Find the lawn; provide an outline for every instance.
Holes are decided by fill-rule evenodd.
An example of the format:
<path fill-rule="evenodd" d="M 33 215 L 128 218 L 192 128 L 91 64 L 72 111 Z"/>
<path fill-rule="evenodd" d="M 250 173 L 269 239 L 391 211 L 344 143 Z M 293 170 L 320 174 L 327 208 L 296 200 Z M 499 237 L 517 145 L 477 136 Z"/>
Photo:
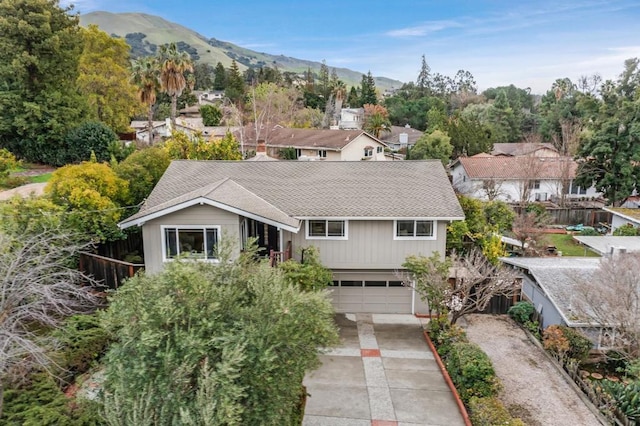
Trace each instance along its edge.
<path fill-rule="evenodd" d="M 548 245 L 554 245 L 558 251 L 561 251 L 563 256 L 578 256 L 599 257 L 598 254 L 583 246 L 574 240 L 572 235 L 568 234 L 546 234 L 544 237 Z"/>
<path fill-rule="evenodd" d="M 29 179 L 30 183 L 44 183 L 49 181 L 51 177 L 52 173 L 46 173 L 41 175 L 31 176 Z"/>

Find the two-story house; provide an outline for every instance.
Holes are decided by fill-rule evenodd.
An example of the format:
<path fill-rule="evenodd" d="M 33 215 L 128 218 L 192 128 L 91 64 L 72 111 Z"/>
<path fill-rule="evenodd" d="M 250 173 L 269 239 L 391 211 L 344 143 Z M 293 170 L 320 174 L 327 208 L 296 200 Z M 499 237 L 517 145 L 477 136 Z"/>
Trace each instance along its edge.
<path fill-rule="evenodd" d="M 256 238 L 265 256 L 277 253 L 286 258 L 288 254 L 300 260 L 305 247 L 314 246 L 319 249 L 322 263 L 333 271 L 332 299 L 338 312 L 415 313 L 427 310 L 411 288 L 404 287 L 397 275 L 406 257 L 413 254 L 429 256 L 435 251 L 444 256 L 447 226 L 451 221 L 464 219 L 464 215 L 440 161 L 384 162 L 332 162 L 264 161 L 242 162 L 173 160 L 139 212 L 120 223 L 121 228 L 142 227 L 146 272 L 153 273 L 160 271 L 165 263 L 183 255 L 202 261 L 217 262 L 215 246 L 222 239 L 231 239 L 239 253 L 251 237 Z"/>

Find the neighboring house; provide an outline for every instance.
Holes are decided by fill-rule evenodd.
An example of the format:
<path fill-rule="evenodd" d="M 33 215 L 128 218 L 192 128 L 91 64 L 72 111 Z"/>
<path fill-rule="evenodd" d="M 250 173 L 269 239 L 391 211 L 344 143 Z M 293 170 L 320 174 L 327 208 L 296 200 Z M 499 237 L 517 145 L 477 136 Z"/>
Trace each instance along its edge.
<path fill-rule="evenodd" d="M 424 133 L 416 129 L 412 128 L 408 124 L 405 126 L 391 126 L 391 132 L 382 132 L 380 140 L 389 146 L 390 150 L 396 151 L 403 148 L 412 147 Z"/>
<path fill-rule="evenodd" d="M 403 286 L 396 275 L 408 255 L 430 256 L 434 251 L 444 256 L 446 241 L 446 227 L 451 221 L 464 219 L 464 215 L 440 161 L 386 162 L 351 162 L 245 161 L 239 162 L 174 160 L 137 214 L 120 223 L 121 228 L 142 227 L 146 272 L 152 274 L 160 271 L 165 263 L 185 254 L 199 260 L 217 262 L 215 246 L 222 238 L 234 242 L 236 252 L 242 249 L 250 237 L 256 238 L 263 254 L 274 259 L 292 254 L 299 261 L 305 247 L 318 247 L 322 263 L 333 271 L 332 299 L 338 312 L 414 313 L 427 311 L 412 289 Z"/>
<path fill-rule="evenodd" d="M 202 135 L 205 139 L 212 138 L 219 138 L 224 137 L 227 132 L 235 133 L 238 129 L 237 127 L 219 126 L 204 126 L 203 122 L 201 117 L 176 117 L 176 129 L 181 132 L 185 133 L 190 136 Z M 172 131 L 170 117 L 165 120 L 153 122 L 156 143 L 159 139 L 171 137 Z M 136 130 L 136 139 L 143 142 L 148 143 L 147 121 L 132 121 L 130 126 Z"/>
<path fill-rule="evenodd" d="M 279 161 L 278 159 L 267 155 L 266 150 L 266 145 L 264 141 L 260 141 L 257 146 L 255 156 L 246 159 L 245 161 Z"/>
<path fill-rule="evenodd" d="M 613 233 L 619 227 L 627 225 L 631 225 L 637 228 L 640 227 L 640 208 L 609 207 L 604 207 L 603 210 L 612 214 L 611 233 Z"/>
<path fill-rule="evenodd" d="M 571 157 L 541 157 L 533 155 L 517 156 L 479 154 L 471 157 L 460 157 L 454 161 L 450 168 L 454 187 L 461 193 L 475 198 L 487 200 L 494 199 L 510 202 L 532 201 L 544 201 L 561 198 L 566 187 L 565 197 L 569 199 L 588 197 L 597 197 L 601 195 L 593 187 L 586 189 L 574 184 L 573 180 L 576 176 L 577 164 Z"/>
<path fill-rule="evenodd" d="M 199 103 L 200 105 L 207 104 L 212 104 L 216 102 L 216 101 L 220 101 L 224 99 L 225 93 L 223 90 L 212 90 L 210 91 L 204 91 L 197 94 Z"/>
<path fill-rule="evenodd" d="M 600 258 L 586 257 L 557 257 L 535 258 L 519 258 L 500 258 L 503 262 L 516 268 L 522 273 L 522 292 L 526 299 L 532 303 L 542 318 L 542 329 L 554 324 L 563 325 L 578 329 L 590 339 L 596 349 L 610 349 L 615 338 L 615 331 L 607 328 L 603 328 L 576 311 L 575 306 L 576 295 L 574 291 L 576 280 L 589 280 L 599 266 Z"/>
<path fill-rule="evenodd" d="M 338 125 L 339 129 L 346 130 L 355 130 L 362 129 L 364 118 L 364 108 L 342 108 L 340 112 L 340 119 Z"/>
<path fill-rule="evenodd" d="M 597 253 L 603 256 L 613 255 L 617 253 L 640 252 L 640 237 L 636 236 L 586 236 L 574 235 L 573 239 Z"/>
<path fill-rule="evenodd" d="M 262 129 L 257 139 L 266 141 L 267 154 L 273 157 L 280 157 L 283 149 L 291 148 L 295 150 L 295 158 L 303 160 L 350 161 L 368 160 L 373 161 L 386 161 L 385 150 L 388 146 L 369 134 L 361 130 L 342 131 L 338 130 L 284 128 L 279 126 L 270 130 Z M 244 150 L 256 150 L 257 143 L 253 126 L 246 126 L 244 136 Z"/>
<path fill-rule="evenodd" d="M 531 155 L 539 157 L 560 157 L 560 154 L 556 148 L 550 143 L 539 143 L 524 142 L 520 143 L 494 143 L 491 154 L 495 156 L 503 155 L 508 156 L 516 156 Z"/>

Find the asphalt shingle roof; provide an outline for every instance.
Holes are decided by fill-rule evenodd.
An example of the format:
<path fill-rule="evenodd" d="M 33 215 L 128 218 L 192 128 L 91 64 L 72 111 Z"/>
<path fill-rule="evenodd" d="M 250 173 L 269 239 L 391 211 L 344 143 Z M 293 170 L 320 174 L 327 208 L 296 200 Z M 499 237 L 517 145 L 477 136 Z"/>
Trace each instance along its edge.
<path fill-rule="evenodd" d="M 464 215 L 441 163 L 436 160 L 419 161 L 355 162 L 301 162 L 295 161 L 261 162 L 207 161 L 177 160 L 172 162 L 138 213 L 123 222 L 124 224 L 199 197 L 213 197 L 216 201 L 228 204 L 239 203 L 237 207 L 246 211 L 259 210 L 282 223 L 287 223 L 279 212 L 292 218 L 311 217 L 378 218 L 428 218 L 461 219 Z M 223 198 L 221 184 L 227 189 Z M 243 193 L 243 201 L 235 200 Z"/>
<path fill-rule="evenodd" d="M 350 143 L 359 136 L 364 134 L 376 141 L 374 137 L 361 130 L 339 130 L 317 129 L 287 128 L 277 127 L 273 129 L 261 129 L 259 139 L 265 139 L 267 147 L 287 147 L 317 149 L 321 149 L 340 150 Z M 245 128 L 245 144 L 250 145 L 256 145 L 255 134 L 255 129 L 250 125 Z"/>

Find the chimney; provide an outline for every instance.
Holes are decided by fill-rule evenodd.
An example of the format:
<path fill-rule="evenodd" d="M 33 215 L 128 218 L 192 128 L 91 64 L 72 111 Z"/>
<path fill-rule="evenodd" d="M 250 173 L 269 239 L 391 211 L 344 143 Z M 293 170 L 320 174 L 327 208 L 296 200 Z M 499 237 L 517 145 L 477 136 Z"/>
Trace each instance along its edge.
<path fill-rule="evenodd" d="M 261 139 L 257 141 L 256 153 L 265 153 L 266 155 L 266 144 L 264 139 Z"/>

